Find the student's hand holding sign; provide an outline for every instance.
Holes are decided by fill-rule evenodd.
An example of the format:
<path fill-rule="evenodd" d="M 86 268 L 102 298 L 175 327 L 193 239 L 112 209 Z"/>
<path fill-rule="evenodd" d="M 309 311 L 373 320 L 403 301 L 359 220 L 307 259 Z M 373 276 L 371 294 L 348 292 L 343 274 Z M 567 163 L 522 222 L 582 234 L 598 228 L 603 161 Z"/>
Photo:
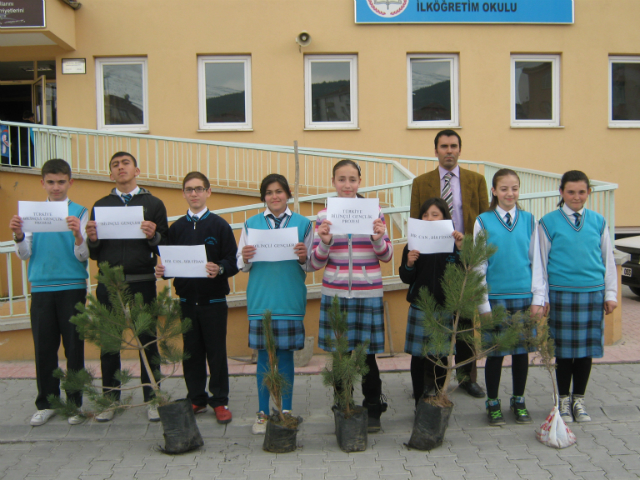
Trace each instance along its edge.
<path fill-rule="evenodd" d="M 141 224 L 141 230 L 145 233 L 146 237 L 148 240 L 152 240 L 155 236 L 156 229 L 156 225 L 154 222 L 148 221 L 143 221 Z"/>

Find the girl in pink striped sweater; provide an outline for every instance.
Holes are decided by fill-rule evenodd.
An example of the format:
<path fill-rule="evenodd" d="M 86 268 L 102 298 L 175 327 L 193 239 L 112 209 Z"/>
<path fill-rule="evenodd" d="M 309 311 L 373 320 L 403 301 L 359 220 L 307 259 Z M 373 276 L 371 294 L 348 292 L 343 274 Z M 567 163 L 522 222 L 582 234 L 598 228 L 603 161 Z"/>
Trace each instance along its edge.
<path fill-rule="evenodd" d="M 391 260 L 393 253 L 392 245 L 386 233 L 386 227 L 382 211 L 373 224 L 374 235 L 360 234 L 340 234 L 332 235 L 330 230 L 331 222 L 326 219 L 327 213 L 325 209 L 319 212 L 316 223 L 316 235 L 310 261 L 315 270 L 325 267 L 323 279 L 319 331 L 319 347 L 326 351 L 330 351 L 325 339 L 332 334 L 328 313 L 334 295 L 339 297 L 341 310 L 346 311 L 348 315 L 348 329 L 349 346 L 352 350 L 360 343 L 369 342 L 367 360 L 369 371 L 363 378 L 362 387 L 364 398 L 363 404 L 368 410 L 370 432 L 380 431 L 380 415 L 387 409 L 386 399 L 381 392 L 381 382 L 375 354 L 384 352 L 384 331 L 383 288 L 380 261 L 387 262 Z M 341 160 L 334 166 L 332 182 L 340 198 L 356 198 L 361 179 L 360 167 L 352 160 Z"/>

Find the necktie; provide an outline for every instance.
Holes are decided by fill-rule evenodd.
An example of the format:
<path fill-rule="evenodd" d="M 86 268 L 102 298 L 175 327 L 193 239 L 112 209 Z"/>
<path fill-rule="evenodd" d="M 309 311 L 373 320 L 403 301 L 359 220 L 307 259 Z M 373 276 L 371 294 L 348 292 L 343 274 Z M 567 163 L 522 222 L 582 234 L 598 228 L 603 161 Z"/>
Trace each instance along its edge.
<path fill-rule="evenodd" d="M 511 227 L 512 225 L 511 217 L 510 213 L 507 212 L 505 216 L 505 222 L 507 226 L 507 227 Z"/>
<path fill-rule="evenodd" d="M 269 217 L 274 220 L 275 228 L 278 229 L 286 216 L 287 215 L 282 216 L 284 217 L 276 218 L 273 214 L 269 214 Z"/>
<path fill-rule="evenodd" d="M 194 215 L 190 218 L 192 218 L 194 226 L 194 230 L 196 229 L 196 225 L 199 219 L 200 218 L 196 215 Z"/>
<path fill-rule="evenodd" d="M 448 172 L 444 177 L 445 182 L 443 187 L 441 196 L 444 201 L 448 204 L 449 211 L 452 215 L 453 211 L 453 196 L 451 186 L 451 179 L 453 175 L 453 172 Z"/>
<path fill-rule="evenodd" d="M 129 194 L 122 194 L 121 196 L 126 206 L 126 204 L 128 204 L 131 199 L 132 199 L 133 195 Z"/>
<path fill-rule="evenodd" d="M 577 212 L 572 215 L 575 217 L 575 225 L 576 227 L 580 227 L 581 219 L 581 215 Z"/>

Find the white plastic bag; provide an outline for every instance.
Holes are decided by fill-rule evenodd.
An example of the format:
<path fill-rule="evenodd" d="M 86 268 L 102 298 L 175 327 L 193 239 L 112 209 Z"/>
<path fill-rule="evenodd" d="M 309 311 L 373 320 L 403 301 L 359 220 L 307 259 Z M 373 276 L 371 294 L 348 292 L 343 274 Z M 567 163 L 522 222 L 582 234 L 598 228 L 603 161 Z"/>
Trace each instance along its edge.
<path fill-rule="evenodd" d="M 556 405 L 542 424 L 536 434 L 536 438 L 544 445 L 560 449 L 568 447 L 576 443 L 576 436 L 567 426 L 559 413 L 558 406 Z"/>

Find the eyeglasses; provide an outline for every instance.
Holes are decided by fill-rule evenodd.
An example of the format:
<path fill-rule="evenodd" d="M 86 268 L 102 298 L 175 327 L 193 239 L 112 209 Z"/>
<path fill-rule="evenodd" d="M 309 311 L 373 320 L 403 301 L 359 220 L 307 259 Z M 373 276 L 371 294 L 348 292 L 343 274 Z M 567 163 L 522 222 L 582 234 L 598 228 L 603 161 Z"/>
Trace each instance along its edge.
<path fill-rule="evenodd" d="M 194 188 L 188 187 L 185 188 L 184 191 L 186 194 L 190 194 L 194 192 L 194 190 L 197 194 L 201 194 L 207 190 L 206 188 L 202 187 L 199 186 Z"/>

